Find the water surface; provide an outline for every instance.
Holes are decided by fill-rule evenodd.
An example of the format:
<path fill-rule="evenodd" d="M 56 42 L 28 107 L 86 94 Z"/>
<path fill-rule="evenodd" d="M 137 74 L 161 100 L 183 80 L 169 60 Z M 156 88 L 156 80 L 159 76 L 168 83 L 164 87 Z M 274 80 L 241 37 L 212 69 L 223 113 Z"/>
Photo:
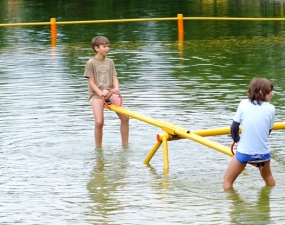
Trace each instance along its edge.
<path fill-rule="evenodd" d="M 111 41 L 110 58 L 114 59 L 120 81 L 124 104 L 128 109 L 156 119 L 161 119 L 191 130 L 229 126 L 239 101 L 246 97 L 248 84 L 254 76 L 266 77 L 273 82 L 275 95 L 271 102 L 276 106 L 276 122 L 284 121 L 284 97 L 285 83 L 282 78 L 284 71 L 284 22 L 185 21 L 185 40 L 183 46 L 177 44 L 177 25 L 175 21 L 124 23 L 58 26 L 57 47 L 50 47 L 49 26 L 0 27 L 0 171 L 0 224 L 7 224 L 164 224 L 284 224 L 284 183 L 285 155 L 282 149 L 284 130 L 273 131 L 270 136 L 272 155 L 272 170 L 278 185 L 272 189 L 265 187 L 256 168 L 248 166 L 235 182 L 235 192 L 225 193 L 222 189 L 223 176 L 230 160 L 228 156 L 189 140 L 172 141 L 168 143 L 170 170 L 164 171 L 162 149 L 158 150 L 148 166 L 142 163 L 156 142 L 156 134 L 163 133 L 160 129 L 134 119 L 130 121 L 130 148 L 122 148 L 120 143 L 119 122 L 115 113 L 105 109 L 105 120 L 103 146 L 102 150 L 95 149 L 94 145 L 92 112 L 87 100 L 87 82 L 83 75 L 85 63 L 92 56 L 91 39 L 97 35 L 106 35 Z M 139 1 L 125 1 L 121 3 L 110 1 L 77 1 L 67 3 L 63 1 L 23 1 L 1 1 L 0 6 L 0 23 L 33 22 L 44 22 L 55 16 L 58 21 L 134 18 L 176 17 L 179 12 L 187 16 L 250 17 L 283 17 L 283 2 L 273 1 L 182 1 L 147 1 L 143 4 Z M 208 138 L 230 147 L 232 139 L 226 135 Z"/>

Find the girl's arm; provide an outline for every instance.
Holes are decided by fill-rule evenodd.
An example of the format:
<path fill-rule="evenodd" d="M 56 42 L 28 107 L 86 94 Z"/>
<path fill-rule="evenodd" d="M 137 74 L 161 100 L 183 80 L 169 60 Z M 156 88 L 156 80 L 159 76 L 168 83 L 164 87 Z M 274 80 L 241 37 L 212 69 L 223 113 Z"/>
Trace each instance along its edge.
<path fill-rule="evenodd" d="M 233 140 L 235 143 L 239 142 L 240 139 L 239 130 L 240 123 L 237 122 L 233 120 L 232 124 L 230 128 L 231 132 L 231 136 Z"/>

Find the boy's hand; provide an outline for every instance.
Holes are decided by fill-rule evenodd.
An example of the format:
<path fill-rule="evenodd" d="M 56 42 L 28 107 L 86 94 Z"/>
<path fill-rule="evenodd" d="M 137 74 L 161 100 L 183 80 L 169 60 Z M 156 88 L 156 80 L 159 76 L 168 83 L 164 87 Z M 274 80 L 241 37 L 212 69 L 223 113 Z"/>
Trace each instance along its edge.
<path fill-rule="evenodd" d="M 113 93 L 118 94 L 116 95 L 120 95 L 120 92 L 118 88 L 114 88 L 113 90 L 112 88 Z"/>
<path fill-rule="evenodd" d="M 104 97 L 102 96 L 107 96 L 109 92 L 109 91 L 105 89 L 105 90 L 102 91 L 101 96 Z"/>

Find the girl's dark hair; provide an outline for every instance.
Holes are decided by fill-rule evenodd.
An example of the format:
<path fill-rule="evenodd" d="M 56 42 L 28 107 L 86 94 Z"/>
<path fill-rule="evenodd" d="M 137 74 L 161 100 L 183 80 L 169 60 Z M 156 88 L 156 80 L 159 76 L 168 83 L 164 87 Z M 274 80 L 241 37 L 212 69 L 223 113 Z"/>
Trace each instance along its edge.
<path fill-rule="evenodd" d="M 95 46 L 99 47 L 100 45 L 104 45 L 109 44 L 109 41 L 106 37 L 102 36 L 97 36 L 93 38 L 92 41 L 92 48 L 96 53 L 95 48 Z"/>
<path fill-rule="evenodd" d="M 249 86 L 248 93 L 248 99 L 254 104 L 256 103 L 253 101 L 256 101 L 258 105 L 262 105 L 261 104 L 265 99 L 266 95 L 270 93 L 273 89 L 273 85 L 270 81 L 265 78 L 260 78 L 254 77 L 256 78 L 253 78 Z"/>

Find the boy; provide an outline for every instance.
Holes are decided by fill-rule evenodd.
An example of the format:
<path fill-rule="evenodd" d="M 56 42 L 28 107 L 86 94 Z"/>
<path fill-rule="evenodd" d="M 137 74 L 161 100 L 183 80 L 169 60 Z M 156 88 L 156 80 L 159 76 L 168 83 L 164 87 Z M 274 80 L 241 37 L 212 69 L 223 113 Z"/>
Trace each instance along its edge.
<path fill-rule="evenodd" d="M 95 56 L 88 60 L 85 67 L 84 77 L 88 78 L 88 97 L 93 113 L 95 121 L 95 125 L 94 132 L 96 147 L 101 147 L 102 145 L 103 130 L 104 120 L 104 104 L 102 98 L 103 96 L 107 99 L 112 103 L 118 102 L 118 95 L 120 95 L 119 86 L 119 82 L 117 76 L 117 74 L 113 60 L 106 57 L 110 50 L 109 45 L 109 41 L 106 37 L 102 36 L 97 36 L 92 39 L 92 48 L 95 52 Z M 128 146 L 129 128 L 129 117 L 121 114 L 117 114 L 121 121 L 120 132 L 121 130 L 122 146 Z M 113 95 L 110 91 L 112 91 Z"/>

